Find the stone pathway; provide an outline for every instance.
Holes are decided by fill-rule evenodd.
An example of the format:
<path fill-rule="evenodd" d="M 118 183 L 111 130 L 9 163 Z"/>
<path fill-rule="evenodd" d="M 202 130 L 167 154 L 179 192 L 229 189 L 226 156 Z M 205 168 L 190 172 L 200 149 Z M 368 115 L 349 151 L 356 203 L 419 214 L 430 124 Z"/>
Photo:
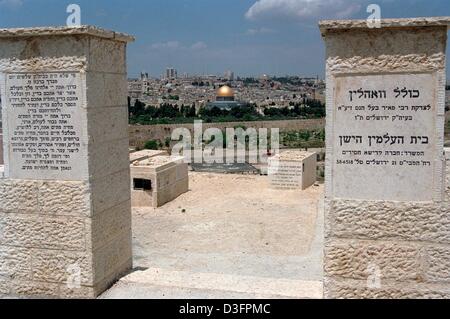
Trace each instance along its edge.
<path fill-rule="evenodd" d="M 118 282 L 114 287 L 104 294 L 101 298 L 251 298 L 320 298 L 322 294 L 323 260 L 323 211 L 322 202 L 323 186 L 313 187 L 305 191 L 284 191 L 268 189 L 266 176 L 223 175 L 190 172 L 190 191 L 161 208 L 137 209 L 133 211 L 133 250 L 135 271 Z"/>
<path fill-rule="evenodd" d="M 277 299 L 292 298 L 296 299 L 311 298 L 318 299 L 322 298 L 322 293 L 323 289 L 321 281 L 309 281 L 286 279 L 267 278 L 250 276 L 231 275 L 207 273 L 194 273 L 179 271 L 170 271 L 155 268 L 135 272 L 122 279 L 114 288 L 104 294 L 101 298 L 105 299 L 126 298 L 141 299 L 164 298 L 187 299 L 215 299 L 219 298 L 252 299 L 256 298 L 263 299 Z"/>

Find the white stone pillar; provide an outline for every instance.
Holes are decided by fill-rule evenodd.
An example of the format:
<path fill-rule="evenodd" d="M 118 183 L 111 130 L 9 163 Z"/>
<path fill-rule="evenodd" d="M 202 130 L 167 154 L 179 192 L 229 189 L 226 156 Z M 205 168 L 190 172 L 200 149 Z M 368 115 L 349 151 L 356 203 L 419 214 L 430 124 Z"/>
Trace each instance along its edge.
<path fill-rule="evenodd" d="M 129 180 L 127 90 L 126 77 L 126 44 L 134 39 L 130 36 L 87 26 L 73 28 L 63 27 L 54 28 L 0 29 L 0 80 L 3 127 L 3 142 L 5 158 L 4 178 L 0 179 L 0 294 L 35 296 L 76 297 L 91 298 L 97 296 L 132 267 L 131 236 L 131 212 Z"/>
<path fill-rule="evenodd" d="M 327 133 L 325 247 L 325 298 L 427 298 L 450 297 L 450 240 L 449 187 L 445 188 L 444 151 L 445 57 L 447 34 L 450 18 L 383 19 L 380 28 L 372 28 L 365 20 L 337 21 L 321 21 L 320 28 L 326 44 L 327 102 Z"/>

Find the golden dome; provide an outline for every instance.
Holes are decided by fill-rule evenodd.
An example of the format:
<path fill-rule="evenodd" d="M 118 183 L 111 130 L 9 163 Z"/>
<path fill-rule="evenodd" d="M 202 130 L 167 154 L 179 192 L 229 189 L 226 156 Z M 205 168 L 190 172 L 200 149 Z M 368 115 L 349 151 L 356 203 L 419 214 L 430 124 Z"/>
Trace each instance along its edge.
<path fill-rule="evenodd" d="M 228 86 L 225 85 L 225 86 L 220 87 L 217 92 L 217 96 L 220 97 L 234 97 L 234 93 L 232 89 Z"/>

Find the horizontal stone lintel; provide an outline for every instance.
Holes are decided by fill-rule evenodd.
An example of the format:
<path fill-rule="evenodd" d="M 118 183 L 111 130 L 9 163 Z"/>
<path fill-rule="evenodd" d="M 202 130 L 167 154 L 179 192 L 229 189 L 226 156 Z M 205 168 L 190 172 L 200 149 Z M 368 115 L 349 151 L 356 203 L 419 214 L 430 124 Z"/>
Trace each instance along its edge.
<path fill-rule="evenodd" d="M 450 28 L 450 17 L 425 17 L 423 18 L 410 18 L 388 19 L 381 19 L 381 28 L 393 28 L 397 29 L 402 28 L 411 28 L 434 27 L 443 27 Z M 377 28 L 370 28 L 366 20 L 360 19 L 362 20 L 323 20 L 319 22 L 319 27 L 322 34 L 324 36 L 328 33 L 342 31 L 358 29 L 365 30 L 377 30 Z"/>
<path fill-rule="evenodd" d="M 18 28 L 0 29 L 0 38 L 23 37 L 55 36 L 85 35 L 107 39 L 108 39 L 120 42 L 132 42 L 136 39 L 129 35 L 123 33 L 119 33 L 103 29 L 94 26 L 84 25 L 83 26 L 73 27 L 62 26 L 56 27 L 44 27 L 22 28 Z"/>

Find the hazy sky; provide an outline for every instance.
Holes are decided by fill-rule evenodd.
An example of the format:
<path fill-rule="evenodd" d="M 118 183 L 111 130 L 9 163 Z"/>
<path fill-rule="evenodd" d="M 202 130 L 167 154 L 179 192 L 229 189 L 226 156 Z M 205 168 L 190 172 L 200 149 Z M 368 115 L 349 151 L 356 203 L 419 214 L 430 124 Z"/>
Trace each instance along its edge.
<path fill-rule="evenodd" d="M 221 74 L 228 69 L 233 70 L 238 75 L 259 75 L 263 73 L 282 75 L 291 74 L 324 77 L 324 46 L 317 25 L 319 18 L 367 18 L 366 8 L 369 3 L 378 3 L 382 9 L 382 16 L 386 18 L 397 17 L 439 16 L 450 15 L 450 0 L 267 0 L 81 0 L 0 0 L 0 27 L 19 27 L 57 25 L 64 25 L 67 17 L 66 8 L 69 3 L 78 3 L 82 9 L 82 24 L 89 24 L 131 34 L 136 37 L 136 42 L 129 45 L 128 57 L 129 75 L 134 76 L 143 70 L 154 76 L 159 76 L 167 66 L 173 66 L 178 69 L 179 74 L 186 72 L 192 74 Z"/>

